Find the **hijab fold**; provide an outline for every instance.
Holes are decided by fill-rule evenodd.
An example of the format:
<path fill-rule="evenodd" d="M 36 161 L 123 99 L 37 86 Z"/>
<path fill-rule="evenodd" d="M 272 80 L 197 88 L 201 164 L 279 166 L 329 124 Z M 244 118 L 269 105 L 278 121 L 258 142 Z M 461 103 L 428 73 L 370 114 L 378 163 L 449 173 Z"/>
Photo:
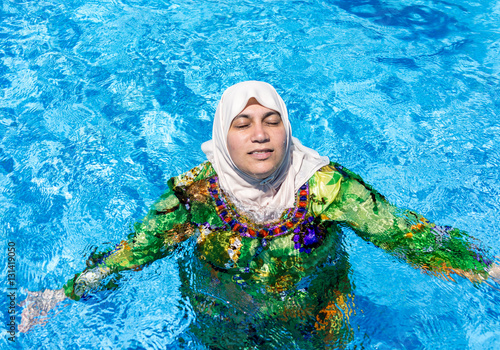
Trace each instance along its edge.
<path fill-rule="evenodd" d="M 297 190 L 320 168 L 329 163 L 329 158 L 320 156 L 316 151 L 302 145 L 299 140 L 293 137 L 286 107 L 282 99 L 273 87 L 268 83 L 256 81 L 245 81 L 229 87 L 223 94 L 216 110 L 214 122 L 212 140 L 202 143 L 202 149 L 218 175 L 220 187 L 240 211 L 256 221 L 263 222 L 278 219 L 285 209 L 293 207 Z M 234 163 L 230 156 L 227 145 L 227 137 L 232 121 L 245 107 L 252 97 L 256 99 L 258 103 L 267 108 L 277 111 L 280 115 L 286 131 L 285 156 L 278 168 L 268 177 L 264 179 L 257 179 L 241 171 Z"/>

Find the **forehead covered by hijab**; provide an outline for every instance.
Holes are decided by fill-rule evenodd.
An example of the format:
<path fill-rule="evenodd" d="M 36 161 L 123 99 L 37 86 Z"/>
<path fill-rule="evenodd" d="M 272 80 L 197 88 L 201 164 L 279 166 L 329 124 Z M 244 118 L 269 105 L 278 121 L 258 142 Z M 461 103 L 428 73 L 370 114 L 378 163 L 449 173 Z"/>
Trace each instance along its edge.
<path fill-rule="evenodd" d="M 291 127 L 288 118 L 287 108 L 283 100 L 273 87 L 268 83 L 257 81 L 246 81 L 234 85 L 228 88 L 223 94 L 217 108 L 214 121 L 213 134 L 214 138 L 222 141 L 226 146 L 226 138 L 232 121 L 245 107 L 251 98 L 255 98 L 259 104 L 267 108 L 277 111 L 280 115 L 287 134 L 287 140 L 291 139 Z"/>

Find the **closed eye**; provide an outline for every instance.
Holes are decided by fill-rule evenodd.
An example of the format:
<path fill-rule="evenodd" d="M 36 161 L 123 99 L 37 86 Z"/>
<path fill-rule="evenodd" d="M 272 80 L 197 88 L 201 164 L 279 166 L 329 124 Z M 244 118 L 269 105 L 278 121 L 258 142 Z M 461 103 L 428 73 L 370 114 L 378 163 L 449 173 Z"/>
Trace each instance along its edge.
<path fill-rule="evenodd" d="M 249 124 L 243 124 L 241 125 L 234 125 L 231 127 L 238 129 L 243 129 L 249 126 Z"/>
<path fill-rule="evenodd" d="M 264 122 L 269 125 L 274 126 L 280 125 L 282 122 L 281 118 L 279 114 L 275 112 L 270 112 L 270 113 L 266 115 L 263 119 Z"/>

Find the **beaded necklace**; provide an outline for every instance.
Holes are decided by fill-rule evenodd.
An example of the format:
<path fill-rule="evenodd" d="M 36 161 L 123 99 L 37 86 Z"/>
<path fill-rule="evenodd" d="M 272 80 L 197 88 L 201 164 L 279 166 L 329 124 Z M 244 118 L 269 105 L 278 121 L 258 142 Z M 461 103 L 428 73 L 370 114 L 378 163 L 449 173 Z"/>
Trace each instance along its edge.
<path fill-rule="evenodd" d="M 297 193 L 294 208 L 290 208 L 283 214 L 281 219 L 278 223 L 274 222 L 269 224 L 257 225 L 239 214 L 228 201 L 228 200 L 218 185 L 218 176 L 214 176 L 208 179 L 209 185 L 208 191 L 216 204 L 216 209 L 217 213 L 222 220 L 232 231 L 239 232 L 241 237 L 260 238 L 272 238 L 286 234 L 294 230 L 306 220 L 307 209 L 309 201 L 309 186 L 307 182 L 301 187 Z"/>

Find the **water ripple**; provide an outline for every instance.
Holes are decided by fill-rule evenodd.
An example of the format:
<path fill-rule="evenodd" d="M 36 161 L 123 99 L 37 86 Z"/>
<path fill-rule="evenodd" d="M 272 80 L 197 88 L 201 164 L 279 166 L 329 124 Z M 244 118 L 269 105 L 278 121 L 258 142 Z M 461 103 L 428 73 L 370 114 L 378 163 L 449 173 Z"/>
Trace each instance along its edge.
<path fill-rule="evenodd" d="M 75 273 L 82 270 L 91 249 L 104 249 L 122 240 L 166 187 L 167 179 L 205 160 L 199 145 L 210 138 L 211 122 L 220 93 L 229 85 L 245 79 L 265 80 L 276 86 L 287 103 L 295 137 L 355 171 L 397 205 L 411 208 L 437 221 L 466 229 L 498 253 L 500 194 L 500 123 L 500 57 L 499 32 L 500 8 L 497 2 L 435 2 L 361 0 L 351 1 L 203 1 L 22 1 L 6 0 L 0 11 L 0 215 L 2 235 L 14 239 L 19 247 L 19 284 L 26 289 L 58 288 Z M 365 245 L 352 235 L 347 246 L 356 286 L 353 347 L 394 348 L 494 348 L 500 341 L 496 328 L 500 303 L 493 290 L 435 281 Z M 190 329 L 197 321 L 190 304 L 180 293 L 181 284 L 175 260 L 189 255 L 189 246 L 168 260 L 157 262 L 142 271 L 125 274 L 118 291 L 97 294 L 87 302 L 70 302 L 46 325 L 18 338 L 20 348 L 57 348 L 65 344 L 93 348 L 206 348 Z M 308 347 L 281 325 L 269 324 L 268 341 L 277 347 L 302 349 Z M 442 333 L 450 334 L 454 341 L 440 344 Z M 473 307 L 460 300 L 463 295 L 474 301 Z M 249 306 L 237 300 L 233 304 L 243 310 Z"/>

